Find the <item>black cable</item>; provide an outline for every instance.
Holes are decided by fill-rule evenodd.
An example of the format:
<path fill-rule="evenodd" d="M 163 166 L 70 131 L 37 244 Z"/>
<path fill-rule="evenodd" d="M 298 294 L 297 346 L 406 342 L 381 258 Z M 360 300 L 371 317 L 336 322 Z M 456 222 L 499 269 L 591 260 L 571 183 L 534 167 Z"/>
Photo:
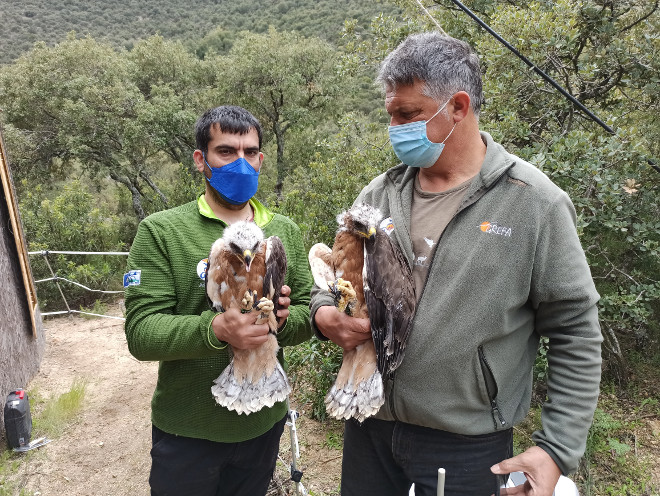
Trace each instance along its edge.
<path fill-rule="evenodd" d="M 457 6 L 467 14 L 491 35 L 512 52 L 534 71 L 550 84 L 558 91 L 569 100 L 578 108 L 612 135 L 617 136 L 616 132 L 609 126 L 600 119 L 548 75 L 536 66 L 496 32 L 473 12 L 458 0 L 450 0 Z M 660 169 L 653 160 L 646 159 L 648 164 L 655 170 L 660 173 Z"/>
<path fill-rule="evenodd" d="M 568 99 L 576 106 L 607 131 L 613 135 L 617 135 L 615 131 L 590 111 L 580 102 L 543 71 L 536 66 L 503 38 L 475 14 L 458 0 L 450 0 L 466 13 L 501 43 L 518 57 L 534 71 L 553 86 L 557 90 Z"/>

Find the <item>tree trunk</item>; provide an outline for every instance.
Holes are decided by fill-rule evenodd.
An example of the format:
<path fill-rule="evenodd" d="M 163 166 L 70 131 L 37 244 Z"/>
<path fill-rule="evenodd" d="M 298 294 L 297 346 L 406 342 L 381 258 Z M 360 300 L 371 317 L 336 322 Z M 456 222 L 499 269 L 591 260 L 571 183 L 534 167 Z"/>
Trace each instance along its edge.
<path fill-rule="evenodd" d="M 613 378 L 616 379 L 620 386 L 624 387 L 627 385 L 629 378 L 627 365 L 614 330 L 609 325 L 605 324 L 601 326 L 603 337 L 603 358 Z"/>
<path fill-rule="evenodd" d="M 282 193 L 284 180 L 286 173 L 286 164 L 284 158 L 284 133 L 287 129 L 283 129 L 279 122 L 275 122 L 273 125 L 273 130 L 276 138 L 277 148 L 277 159 L 276 163 L 277 169 L 277 181 L 275 185 L 275 192 L 277 196 L 277 205 L 284 198 Z"/>
<path fill-rule="evenodd" d="M 145 219 L 145 213 L 142 207 L 141 202 L 141 196 L 139 191 L 129 178 L 120 176 L 113 172 L 110 172 L 110 178 L 128 188 L 131 193 L 132 197 L 132 201 L 133 209 L 139 220 Z"/>
<path fill-rule="evenodd" d="M 168 199 L 151 179 L 147 173 L 143 171 L 140 172 L 140 177 L 145 180 L 150 187 L 154 190 L 161 199 L 162 202 L 164 203 L 165 207 L 168 207 Z"/>

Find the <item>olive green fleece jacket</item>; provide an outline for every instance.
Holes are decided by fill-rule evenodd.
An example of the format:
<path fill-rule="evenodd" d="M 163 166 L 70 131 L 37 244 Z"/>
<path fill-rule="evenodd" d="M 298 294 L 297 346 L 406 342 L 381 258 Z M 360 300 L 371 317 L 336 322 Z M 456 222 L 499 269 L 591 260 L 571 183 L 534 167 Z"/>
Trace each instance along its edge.
<path fill-rule="evenodd" d="M 131 274 L 132 285 L 126 287 L 126 315 L 125 330 L 129 351 L 139 360 L 159 361 L 158 380 L 151 404 L 153 424 L 167 433 L 222 442 L 240 442 L 254 438 L 266 432 L 287 413 L 286 403 L 282 402 L 248 415 L 239 415 L 218 405 L 210 393 L 213 382 L 231 360 L 227 344 L 218 341 L 210 327 L 216 313 L 209 309 L 205 293 L 205 282 L 202 276 L 212 243 L 223 234 L 225 223 L 216 218 L 202 196 L 196 201 L 151 215 L 141 221 L 128 258 L 128 270 L 141 272 Z M 255 215 L 255 223 L 261 227 L 266 237 L 276 235 L 282 240 L 287 256 L 288 265 L 285 282 L 291 289 L 290 315 L 277 336 L 280 346 L 296 345 L 312 337 L 309 322 L 309 296 L 312 280 L 299 228 L 288 218 L 270 212 L 258 202 L 251 200 Z M 284 358 L 280 350 L 280 362 Z"/>
<path fill-rule="evenodd" d="M 419 302 L 403 362 L 386 388 L 386 402 L 376 416 L 472 436 L 510 428 L 524 418 L 530 406 L 533 367 L 541 335 L 549 338 L 548 398 L 542 412 L 543 429 L 534 433 L 533 440 L 551 456 L 565 475 L 575 470 L 581 457 L 599 393 L 601 366 L 601 337 L 596 304 L 599 299 L 575 228 L 576 214 L 570 199 L 539 170 L 506 151 L 485 132 L 481 137 L 488 147 L 482 168 L 469 187 L 459 209 L 439 239 Z M 377 206 L 395 225 L 391 237 L 413 266 L 413 253 L 410 235 L 410 214 L 416 170 L 400 164 L 379 176 L 363 189 L 355 203 L 364 202 Z M 315 286 L 312 293 L 312 319 L 319 306 L 334 304 L 327 292 Z"/>

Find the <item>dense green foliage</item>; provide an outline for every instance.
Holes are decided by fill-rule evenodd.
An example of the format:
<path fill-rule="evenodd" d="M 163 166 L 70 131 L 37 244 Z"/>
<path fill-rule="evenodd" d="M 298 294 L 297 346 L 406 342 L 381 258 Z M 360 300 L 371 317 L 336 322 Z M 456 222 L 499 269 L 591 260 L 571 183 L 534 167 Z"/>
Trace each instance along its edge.
<path fill-rule="evenodd" d="M 73 181 L 63 187 L 63 192 L 53 199 L 43 199 L 41 185 L 26 191 L 20 203 L 25 232 L 31 251 L 125 251 L 127 245 L 121 241 L 120 222 L 116 216 L 107 214 L 107 206 L 100 204 L 79 181 Z M 36 280 L 48 278 L 55 276 L 73 281 L 96 290 L 121 290 L 121 279 L 117 276 L 123 272 L 126 260 L 124 256 L 48 254 L 47 258 L 37 255 L 32 256 L 31 267 Z M 66 305 L 54 281 L 44 281 L 37 286 L 41 311 L 52 311 L 65 310 Z M 67 281 L 59 281 L 69 306 L 74 309 L 82 305 L 89 305 L 99 297 L 99 293 L 92 293 Z"/>
<path fill-rule="evenodd" d="M 187 44 L 156 36 L 111 43 L 72 35 L 53 46 L 42 44 L 0 70 L 0 106 L 3 110 L 4 129 L 30 249 L 111 250 L 129 246 L 138 219 L 151 212 L 188 201 L 202 188 L 191 162 L 194 119 L 207 107 L 223 103 L 240 103 L 256 114 L 265 126 L 265 165 L 257 197 L 300 224 L 308 249 L 314 242 L 332 243 L 338 213 L 349 206 L 364 185 L 396 162 L 387 138 L 387 117 L 373 80 L 379 61 L 409 33 L 436 27 L 413 0 L 399 0 L 367 26 L 365 10 L 347 25 L 341 36 L 316 36 L 290 22 L 288 2 L 254 2 L 275 15 L 268 23 L 247 7 L 243 23 L 201 26 Z M 639 0 L 524 1 L 474 0 L 463 2 L 617 132 L 611 137 L 448 1 L 438 0 L 428 9 L 445 31 L 472 43 L 482 59 L 486 100 L 479 123 L 509 150 L 539 167 L 571 196 L 577 211 L 579 232 L 600 294 L 607 385 L 625 391 L 639 387 L 640 369 L 652 374 L 660 360 L 660 207 L 656 196 L 660 175 L 647 161 L 660 156 L 660 27 L 657 4 Z M 616 476 L 599 480 L 589 473 L 589 463 L 603 463 L 604 452 L 614 453 L 617 470 L 630 479 L 638 468 L 626 450 L 627 439 L 620 433 L 631 423 L 607 418 L 607 406 L 598 414 L 581 476 L 587 494 L 603 494 Z M 306 398 L 316 415 L 323 417 L 322 397 L 338 364 L 337 348 L 314 341 L 292 352 L 292 375 L 316 393 Z M 109 261 L 85 260 L 79 274 L 74 274 L 71 259 L 58 261 L 58 271 L 72 270 L 71 277 L 111 285 Z M 543 348 L 534 375 L 542 382 L 545 373 Z M 246 7 L 242 1 L 227 7 L 227 16 Z M 346 10 L 335 15 L 351 16 L 354 2 L 345 2 Z M 53 299 L 38 289 L 42 304 Z M 317 1 L 316 7 L 321 13 L 330 3 Z M 34 263 L 39 278 L 46 269 Z M 645 406 L 658 414 L 657 402 Z M 297 30 L 268 29 L 268 24 Z"/>
<path fill-rule="evenodd" d="M 382 11 L 393 13 L 397 9 L 392 5 L 380 1 L 338 0 L 200 0 L 193 2 L 178 2 L 174 0 L 96 0 L 92 1 L 70 0 L 0 0 L 1 21 L 0 26 L 0 63 L 10 62 L 31 48 L 35 42 L 44 41 L 51 45 L 62 40 L 68 32 L 73 30 L 82 35 L 109 42 L 115 47 L 131 48 L 141 40 L 159 33 L 166 38 L 182 40 L 202 54 L 211 48 L 217 50 L 229 47 L 234 34 L 244 30 L 260 33 L 266 32 L 271 25 L 279 30 L 294 31 L 308 37 L 315 36 L 335 42 L 345 19 L 356 19 L 362 25 L 367 25 L 375 14 Z M 214 35 L 206 36 L 212 30 L 217 30 Z"/>
<path fill-rule="evenodd" d="M 334 134 L 320 141 L 315 155 L 306 166 L 297 168 L 290 178 L 285 201 L 282 206 L 282 210 L 295 219 L 301 228 L 306 245 L 309 249 L 314 243 L 323 242 L 331 246 L 335 235 L 337 214 L 349 207 L 362 189 L 373 178 L 397 163 L 396 159 L 381 125 L 365 122 L 358 113 L 348 113 L 339 120 L 339 130 Z"/>
<path fill-rule="evenodd" d="M 43 179 L 56 172 L 58 177 L 69 177 L 72 168 L 79 167 L 93 182 L 108 178 L 130 190 L 133 210 L 140 219 L 148 212 L 168 207 L 167 197 L 152 179 L 165 158 L 175 162 L 191 162 L 190 150 L 194 147 L 190 132 L 205 94 L 200 90 L 208 85 L 204 64 L 184 50 L 180 44 L 153 37 L 138 43 L 131 52 L 119 52 L 90 38 L 78 39 L 70 35 L 66 40 L 51 48 L 41 43 L 28 54 L 3 70 L 0 79 L 2 106 L 6 114 L 8 148 L 18 152 L 12 155 L 13 169 L 18 178 L 37 175 Z M 22 147 L 14 146 L 13 140 L 18 140 Z"/>
<path fill-rule="evenodd" d="M 342 350 L 330 342 L 314 338 L 296 347 L 288 348 L 285 351 L 290 370 L 288 374 L 293 384 L 293 388 L 298 392 L 297 399 L 301 404 L 305 405 L 313 418 L 323 420 L 328 419 L 324 401 L 325 394 L 319 394 L 320 391 L 327 392 L 332 386 L 341 362 Z"/>
<path fill-rule="evenodd" d="M 337 98 L 341 84 L 347 85 L 337 77 L 336 69 L 338 54 L 334 47 L 316 38 L 305 38 L 295 33 L 280 33 L 271 28 L 266 34 L 241 33 L 221 65 L 217 64 L 219 95 L 231 95 L 232 102 L 251 109 L 260 121 L 268 137 L 272 137 L 276 145 L 276 160 L 277 176 L 274 189 L 279 201 L 282 197 L 282 189 L 286 177 L 295 167 L 285 156 L 285 139 L 287 135 L 296 132 L 302 134 L 321 120 L 330 120 L 337 108 Z"/>

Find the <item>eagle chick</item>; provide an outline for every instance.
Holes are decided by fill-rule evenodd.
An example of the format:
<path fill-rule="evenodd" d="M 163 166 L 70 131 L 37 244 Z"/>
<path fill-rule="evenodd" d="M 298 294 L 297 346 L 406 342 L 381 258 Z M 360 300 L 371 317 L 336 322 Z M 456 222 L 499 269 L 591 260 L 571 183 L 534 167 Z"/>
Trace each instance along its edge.
<path fill-rule="evenodd" d="M 403 256 L 380 226 L 383 216 L 379 210 L 367 204 L 358 204 L 337 216 L 339 226 L 332 249 L 321 243 L 315 245 L 310 249 L 309 260 L 315 282 L 319 287 L 327 287 L 335 299 L 337 309 L 357 318 L 369 318 L 371 327 L 372 339 L 343 354 L 342 363 L 334 384 L 325 399 L 326 408 L 330 416 L 339 419 L 355 418 L 360 422 L 378 412 L 384 401 L 383 381 L 390 378 L 403 359 L 406 341 L 409 333 L 416 302 L 413 282 L 409 265 Z"/>
<path fill-rule="evenodd" d="M 206 292 L 210 304 L 215 311 L 222 312 L 234 307 L 244 312 L 258 312 L 257 324 L 268 323 L 270 331 L 266 342 L 257 348 L 244 350 L 232 348 L 232 360 L 215 381 L 211 391 L 217 403 L 240 414 L 249 414 L 286 399 L 291 390 L 287 377 L 277 358 L 279 347 L 276 337 L 278 325 L 276 315 L 279 306 L 278 302 L 287 267 L 286 254 L 281 240 L 275 235 L 265 239 L 262 230 L 253 222 L 237 222 L 225 228 L 223 236 L 212 244 L 207 267 Z"/>

